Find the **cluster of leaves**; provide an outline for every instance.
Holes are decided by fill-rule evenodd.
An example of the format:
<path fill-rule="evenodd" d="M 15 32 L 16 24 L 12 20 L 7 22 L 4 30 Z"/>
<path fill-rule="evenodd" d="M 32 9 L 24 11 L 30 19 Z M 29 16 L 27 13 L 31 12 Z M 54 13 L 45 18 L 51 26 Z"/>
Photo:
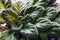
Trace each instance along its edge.
<path fill-rule="evenodd" d="M 57 22 L 55 22 L 59 20 L 56 20 L 58 15 L 60 15 L 58 14 L 60 13 L 55 10 L 57 9 L 51 6 L 52 4 L 53 3 L 57 0 L 33 0 L 27 4 L 29 6 L 26 6 L 22 3 L 21 2 L 17 2 L 17 3 L 12 5 L 10 0 L 7 1 L 3 0 L 0 1 L 1 5 L 0 6 L 3 5 L 1 11 L 2 9 L 1 13 L 0 14 L 4 20 L 4 21 L 6 24 L 7 29 L 1 33 L 3 34 L 1 35 L 0 36 L 0 40 L 47 40 L 51 39 L 51 40 L 56 36 L 58 39 L 60 32 L 60 28 L 59 30 L 60 24 Z M 5 10 L 2 10 L 3 8 Z M 52 38 L 50 38 L 51 35 Z M 58 40 L 57 38 L 56 40 Z"/>

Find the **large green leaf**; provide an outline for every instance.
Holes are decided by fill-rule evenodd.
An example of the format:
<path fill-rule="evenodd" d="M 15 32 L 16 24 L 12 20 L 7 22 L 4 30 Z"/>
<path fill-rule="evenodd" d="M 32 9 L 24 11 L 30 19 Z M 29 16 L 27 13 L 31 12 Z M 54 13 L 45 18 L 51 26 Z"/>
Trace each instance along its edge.
<path fill-rule="evenodd" d="M 43 32 L 43 31 L 48 32 L 52 30 L 54 28 L 60 27 L 60 25 L 59 24 L 55 22 L 51 22 L 49 19 L 43 18 L 39 18 L 37 21 L 36 26 L 38 29 L 39 30 Z"/>
<path fill-rule="evenodd" d="M 39 18 L 37 21 L 36 26 L 41 33 L 42 30 L 42 32 L 47 30 L 47 29 L 51 27 L 52 24 L 50 20 L 45 18 Z"/>

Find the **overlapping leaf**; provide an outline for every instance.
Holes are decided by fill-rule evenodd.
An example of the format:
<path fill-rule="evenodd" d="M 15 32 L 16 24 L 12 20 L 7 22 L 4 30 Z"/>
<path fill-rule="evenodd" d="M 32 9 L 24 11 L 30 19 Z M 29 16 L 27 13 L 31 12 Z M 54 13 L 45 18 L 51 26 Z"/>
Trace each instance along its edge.
<path fill-rule="evenodd" d="M 20 19 L 23 20 L 30 22 L 29 21 L 31 22 L 32 20 L 35 21 L 36 20 L 43 15 L 44 9 L 44 7 L 40 6 L 34 6 L 26 8 L 26 10 L 21 12 L 21 16 L 24 16 Z M 28 19 L 28 20 L 27 21 L 27 19 Z"/>
<path fill-rule="evenodd" d="M 32 0 L 32 1 L 28 3 L 28 6 L 24 4 L 23 5 L 19 2 L 13 5 L 12 8 L 7 10 L 6 7 L 7 8 L 9 8 L 11 6 L 9 1 L 7 5 L 6 6 L 5 0 L 4 1 L 2 0 L 0 2 L 3 7 L 2 6 L 3 10 L 5 8 L 6 10 L 2 11 L 2 16 L 6 23 L 10 24 L 11 26 L 11 28 L 7 30 L 10 30 L 6 32 L 8 33 L 3 32 L 5 33 L 3 34 L 2 32 L 3 36 L 2 34 L 0 37 L 1 40 L 40 40 L 40 38 L 43 38 L 41 40 L 48 40 L 48 37 L 47 37 L 51 32 L 51 34 L 55 34 L 55 33 L 59 31 L 54 29 L 55 27 L 57 30 L 57 27 L 60 27 L 60 24 L 56 23 L 57 22 L 53 22 L 50 20 L 54 20 L 57 14 L 57 13 L 56 9 L 52 7 L 48 7 L 50 5 L 56 1 L 48 0 Z M 17 26 L 18 26 L 17 28 L 13 28 Z M 10 31 L 11 33 L 11 34 L 9 33 Z M 20 4 L 21 4 L 21 5 L 20 6 Z M 45 9 L 46 9 L 46 10 L 45 11 Z M 41 17 L 42 17 L 42 18 L 41 19 Z M 21 26 L 21 24 L 22 24 L 22 25 Z M 13 32 L 11 32 L 11 31 L 12 31 Z M 6 37 L 5 38 L 5 36 L 6 36 Z M 16 37 L 17 37 L 17 38 L 16 39 Z M 25 38 L 26 38 L 27 39 L 25 39 Z M 47 7 L 46 7 L 46 6 L 47 6 Z"/>

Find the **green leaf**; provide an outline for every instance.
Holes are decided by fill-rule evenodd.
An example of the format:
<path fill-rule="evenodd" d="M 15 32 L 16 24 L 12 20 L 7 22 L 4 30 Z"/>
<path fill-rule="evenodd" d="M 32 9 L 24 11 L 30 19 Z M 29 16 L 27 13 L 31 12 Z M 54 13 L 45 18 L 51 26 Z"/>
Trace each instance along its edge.
<path fill-rule="evenodd" d="M 60 28 L 58 28 L 60 27 L 56 28 L 51 29 L 58 34 L 60 34 Z"/>
<path fill-rule="evenodd" d="M 0 3 L 0 11 L 5 9 L 4 5 L 1 3 L 1 0 Z"/>
<path fill-rule="evenodd" d="M 48 35 L 47 33 L 40 33 L 40 35 L 42 39 L 43 40 L 48 40 L 47 34 Z"/>
<path fill-rule="evenodd" d="M 19 1 L 20 2 L 14 3 L 12 5 L 12 10 L 13 10 L 20 15 L 20 13 L 22 9 L 21 7 L 24 5 Z"/>
<path fill-rule="evenodd" d="M 31 0 L 33 1 L 29 1 L 29 6 L 32 6 L 36 4 L 39 0 Z"/>
<path fill-rule="evenodd" d="M 0 11 L 4 10 L 11 7 L 11 1 L 7 0 L 8 1 L 2 0 L 0 0 Z"/>
<path fill-rule="evenodd" d="M 37 29 L 41 32 L 41 31 L 44 32 L 42 31 L 47 31 L 47 29 L 51 27 L 52 24 L 50 20 L 45 18 L 40 18 L 35 22 L 37 22 L 36 25 Z"/>
<path fill-rule="evenodd" d="M 54 21 L 60 24 L 60 13 L 59 11 Z"/>
<path fill-rule="evenodd" d="M 58 14 L 56 10 L 57 9 L 53 7 L 50 7 L 46 8 L 45 12 L 46 10 L 45 15 L 44 17 L 50 19 L 50 20 L 54 20 L 57 14 Z"/>
<path fill-rule="evenodd" d="M 19 23 L 18 15 L 15 11 L 11 10 L 6 10 L 2 12 L 2 16 L 3 18 L 6 22 L 7 23 L 11 25 L 18 25 Z"/>
<path fill-rule="evenodd" d="M 26 10 L 21 12 L 21 15 L 23 15 L 23 16 L 21 20 L 24 20 L 25 22 L 28 21 L 28 22 L 31 22 L 31 21 L 33 22 L 36 21 L 40 17 L 41 17 L 44 11 L 44 7 L 41 6 L 32 6 L 25 9 Z M 28 20 L 27 19 L 28 19 Z M 33 20 L 33 21 L 32 20 Z"/>
<path fill-rule="evenodd" d="M 14 36 L 13 34 L 12 34 L 8 36 L 6 40 L 17 40 Z"/>
<path fill-rule="evenodd" d="M 48 32 L 52 31 L 53 27 L 54 28 L 60 27 L 59 23 L 53 22 L 52 23 L 49 19 L 43 18 L 39 18 L 36 22 L 36 26 L 39 31 L 42 32 Z"/>
<path fill-rule="evenodd" d="M 30 6 L 26 6 L 29 4 L 26 4 L 22 3 L 24 2 L 19 1 L 17 2 L 12 4 L 12 9 L 17 13 L 20 15 L 21 11 L 25 10 L 25 9 Z"/>
<path fill-rule="evenodd" d="M 1 24 L 5 23 L 4 19 L 0 16 L 0 24 Z"/>
<path fill-rule="evenodd" d="M 28 30 L 30 29 L 23 29 L 25 30 L 21 30 L 21 34 L 24 36 L 25 34 L 27 38 L 32 39 L 37 39 L 37 35 L 35 31 L 34 32 L 30 30 L 35 30 L 33 29 Z"/>
<path fill-rule="evenodd" d="M 45 6 L 43 7 L 49 6 L 55 2 L 57 0 L 33 0 L 31 1 L 30 1 L 28 5 L 31 6 Z"/>
<path fill-rule="evenodd" d="M 8 30 L 5 30 L 5 32 L 4 30 L 0 36 L 0 40 L 18 40 L 14 37 L 14 33 L 12 33 Z"/>

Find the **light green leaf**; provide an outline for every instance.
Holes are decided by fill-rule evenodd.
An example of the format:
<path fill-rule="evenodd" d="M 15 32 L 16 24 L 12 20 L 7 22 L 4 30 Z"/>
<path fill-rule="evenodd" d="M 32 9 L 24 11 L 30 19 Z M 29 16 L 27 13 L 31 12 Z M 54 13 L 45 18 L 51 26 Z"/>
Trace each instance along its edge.
<path fill-rule="evenodd" d="M 11 1 L 7 0 L 8 1 L 3 0 L 0 0 L 0 11 L 4 10 L 11 7 L 12 3 L 11 5 Z"/>
<path fill-rule="evenodd" d="M 2 12 L 2 16 L 3 18 L 6 22 L 7 23 L 12 24 L 10 25 L 14 24 L 12 25 L 16 24 L 15 25 L 19 24 L 18 14 L 14 11 L 12 10 L 6 10 Z"/>

